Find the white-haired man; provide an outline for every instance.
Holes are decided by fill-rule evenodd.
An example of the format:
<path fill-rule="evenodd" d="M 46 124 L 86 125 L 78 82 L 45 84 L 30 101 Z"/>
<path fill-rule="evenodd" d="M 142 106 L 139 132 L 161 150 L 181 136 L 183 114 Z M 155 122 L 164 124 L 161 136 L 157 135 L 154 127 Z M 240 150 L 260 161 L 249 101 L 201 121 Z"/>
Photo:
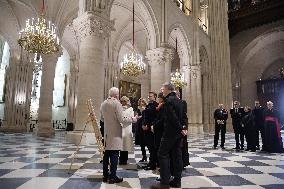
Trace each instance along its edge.
<path fill-rule="evenodd" d="M 103 181 L 105 182 L 109 181 L 110 184 L 122 182 L 124 179 L 117 177 L 116 173 L 118 161 L 119 151 L 122 150 L 123 145 L 122 138 L 122 129 L 123 123 L 131 123 L 136 121 L 136 117 L 123 117 L 123 109 L 122 105 L 119 100 L 119 88 L 114 87 L 109 90 L 109 96 L 101 105 L 101 111 L 102 117 L 104 121 L 104 127 L 105 151 L 103 161 L 103 177 L 104 175 Z M 110 160 L 110 175 L 108 168 Z"/>

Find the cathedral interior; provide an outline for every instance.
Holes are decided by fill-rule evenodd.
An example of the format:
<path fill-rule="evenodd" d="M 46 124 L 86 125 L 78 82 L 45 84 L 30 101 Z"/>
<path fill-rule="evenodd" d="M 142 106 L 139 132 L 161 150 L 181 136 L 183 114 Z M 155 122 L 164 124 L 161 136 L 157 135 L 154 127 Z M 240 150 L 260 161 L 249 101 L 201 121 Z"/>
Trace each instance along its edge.
<path fill-rule="evenodd" d="M 253 107 L 257 99 L 264 108 L 268 101 L 272 101 L 280 116 L 280 122 L 284 125 L 284 0 L 278 0 L 0 0 L 0 188 L 7 189 L 39 188 L 43 189 L 84 188 L 148 188 L 156 182 L 157 172 L 143 170 L 138 162 L 142 157 L 140 147 L 135 145 L 135 151 L 129 154 L 129 165 L 118 167 L 118 174 L 125 179 L 122 183 L 112 185 L 102 182 L 102 165 L 99 160 L 98 146 L 92 125 L 87 123 L 90 111 L 86 100 L 92 99 L 92 112 L 99 123 L 101 103 L 108 97 L 108 92 L 111 87 L 119 88 L 121 96 L 128 96 L 134 109 L 138 108 L 138 99 L 147 98 L 150 91 L 159 92 L 163 83 L 179 79 L 180 84 L 178 88 L 182 99 L 187 102 L 188 126 L 189 165 L 183 170 L 181 188 L 260 188 L 271 189 L 284 188 L 284 155 L 280 153 L 240 152 L 234 151 L 234 140 L 232 120 L 228 118 L 225 149 L 212 149 L 215 129 L 214 110 L 222 103 L 227 110 L 232 108 L 235 101 L 239 101 L 242 107 L 248 106 Z M 138 67 L 124 67 L 129 59 L 134 57 Z M 73 163 L 72 159 L 78 144 L 80 149 Z M 34 27 L 35 23 L 43 23 L 45 28 L 40 31 L 40 24 Z M 42 40 L 36 37 L 35 33 L 44 36 Z M 69 169 L 71 161 L 74 165 Z"/>

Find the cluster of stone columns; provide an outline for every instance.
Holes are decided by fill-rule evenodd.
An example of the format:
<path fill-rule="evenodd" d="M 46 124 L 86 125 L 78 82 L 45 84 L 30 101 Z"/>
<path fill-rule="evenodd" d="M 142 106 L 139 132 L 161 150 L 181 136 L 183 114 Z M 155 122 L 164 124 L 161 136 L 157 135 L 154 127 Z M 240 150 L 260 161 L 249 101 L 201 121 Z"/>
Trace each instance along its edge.
<path fill-rule="evenodd" d="M 226 0 L 221 0 L 217 1 L 213 0 L 208 0 L 209 30 L 210 41 L 211 47 L 211 54 L 209 66 L 208 70 L 210 70 L 209 77 L 209 84 L 210 98 L 209 100 L 210 112 L 212 112 L 217 108 L 219 103 L 223 103 L 227 109 L 231 108 L 232 104 L 232 92 L 231 75 L 231 71 L 229 45 L 228 17 L 227 11 L 228 9 Z"/>
<path fill-rule="evenodd" d="M 99 110 L 101 104 L 103 100 L 104 88 L 105 64 L 103 63 L 107 60 L 104 59 L 105 55 L 106 43 L 111 31 L 112 31 L 114 26 L 114 22 L 111 22 L 107 13 L 105 9 L 110 1 L 83 0 L 85 1 L 80 1 L 79 8 L 79 16 L 75 19 L 73 23 L 79 38 L 79 62 L 78 85 L 78 89 L 76 111 L 76 130 L 82 130 L 89 114 L 86 102 L 89 99 L 93 99 L 93 103 L 95 111 L 97 118 L 100 114 Z M 89 7 L 90 5 L 93 11 L 89 11 Z M 92 130 L 91 127 L 87 129 Z"/>
<path fill-rule="evenodd" d="M 27 130 L 26 124 L 28 120 L 30 105 L 32 74 L 33 70 L 33 66 L 30 62 L 30 59 L 27 53 L 23 52 L 20 53 L 18 49 L 13 49 L 9 52 L 11 52 L 10 62 L 9 66 L 6 71 L 6 76 L 5 83 L 6 81 L 5 92 L 5 106 L 4 110 L 5 118 L 3 125 L 0 129 L 0 131 L 9 132 L 26 132 Z"/>

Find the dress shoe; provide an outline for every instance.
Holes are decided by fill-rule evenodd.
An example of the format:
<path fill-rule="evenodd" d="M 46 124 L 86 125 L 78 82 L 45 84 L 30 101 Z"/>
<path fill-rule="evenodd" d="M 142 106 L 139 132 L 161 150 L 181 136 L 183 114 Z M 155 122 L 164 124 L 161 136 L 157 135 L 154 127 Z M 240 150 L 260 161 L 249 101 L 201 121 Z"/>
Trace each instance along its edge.
<path fill-rule="evenodd" d="M 158 184 L 157 184 L 150 187 L 152 189 L 170 189 L 170 185 L 160 184 L 162 183 Z"/>
<path fill-rule="evenodd" d="M 244 146 L 243 148 L 242 146 L 240 150 L 244 150 Z"/>
<path fill-rule="evenodd" d="M 226 148 L 224 146 L 220 146 L 222 147 L 220 148 L 224 150 Z"/>
<path fill-rule="evenodd" d="M 252 149 L 252 150 L 249 151 L 251 152 L 256 152 L 256 149 Z"/>
<path fill-rule="evenodd" d="M 147 162 L 147 158 L 143 157 L 139 162 L 142 163 L 143 162 Z"/>
<path fill-rule="evenodd" d="M 109 184 L 111 184 L 123 182 L 123 178 L 120 178 L 116 176 L 115 177 L 111 177 L 109 180 Z"/>
<path fill-rule="evenodd" d="M 108 177 L 103 177 L 103 182 L 107 183 L 106 182 L 108 181 Z"/>
<path fill-rule="evenodd" d="M 214 149 L 217 149 L 217 146 L 213 146 Z"/>
<path fill-rule="evenodd" d="M 157 168 L 154 166 L 148 166 L 150 167 L 145 167 L 144 170 L 155 170 Z"/>
<path fill-rule="evenodd" d="M 181 188 L 181 181 L 176 179 L 172 179 L 174 180 L 170 181 L 169 185 L 171 186 L 169 187 L 176 188 Z"/>
<path fill-rule="evenodd" d="M 155 179 L 157 180 L 156 181 L 160 182 L 161 180 L 161 178 L 159 177 Z"/>
<path fill-rule="evenodd" d="M 244 150 L 246 151 L 250 151 L 250 149 L 248 148 L 246 149 Z"/>

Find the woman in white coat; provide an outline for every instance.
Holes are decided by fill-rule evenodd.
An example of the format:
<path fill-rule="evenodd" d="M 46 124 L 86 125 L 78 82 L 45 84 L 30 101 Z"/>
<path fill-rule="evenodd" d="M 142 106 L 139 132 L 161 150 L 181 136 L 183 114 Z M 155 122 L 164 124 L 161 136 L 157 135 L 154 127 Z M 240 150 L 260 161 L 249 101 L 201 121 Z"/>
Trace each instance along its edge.
<path fill-rule="evenodd" d="M 123 147 L 121 152 L 120 150 L 119 164 L 121 165 L 125 165 L 127 164 L 128 156 L 128 152 L 133 152 L 134 150 L 133 138 L 132 129 L 132 123 L 125 123 L 124 125 L 123 123 L 122 133 Z M 123 96 L 120 101 L 123 107 L 123 116 L 126 117 L 134 117 L 134 112 L 132 107 L 131 106 L 129 98 L 125 96 Z"/>

